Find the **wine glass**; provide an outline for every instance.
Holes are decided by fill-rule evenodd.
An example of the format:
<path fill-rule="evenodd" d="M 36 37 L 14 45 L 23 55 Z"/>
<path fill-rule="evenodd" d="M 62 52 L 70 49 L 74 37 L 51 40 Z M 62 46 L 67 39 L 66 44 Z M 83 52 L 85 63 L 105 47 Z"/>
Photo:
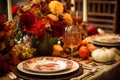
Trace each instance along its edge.
<path fill-rule="evenodd" d="M 62 40 L 65 46 L 69 48 L 71 48 L 71 56 L 73 54 L 73 50 L 74 48 L 79 46 L 82 39 L 80 31 L 79 26 L 75 25 L 71 25 L 73 26 L 69 26 L 65 27 L 65 33 L 63 35 Z"/>

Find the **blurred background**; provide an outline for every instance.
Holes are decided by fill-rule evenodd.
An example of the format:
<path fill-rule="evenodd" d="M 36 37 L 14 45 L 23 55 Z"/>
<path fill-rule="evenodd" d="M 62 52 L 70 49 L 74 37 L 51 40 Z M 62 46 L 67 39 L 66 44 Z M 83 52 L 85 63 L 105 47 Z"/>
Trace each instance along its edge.
<path fill-rule="evenodd" d="M 88 0 L 88 5 L 87 3 L 88 9 L 88 24 L 90 25 L 94 25 L 98 27 L 99 28 L 101 28 L 107 32 L 109 32 L 120 33 L 120 9 L 119 10 L 120 6 L 120 0 Z M 83 16 L 83 0 L 75 0 L 75 4 L 71 4 L 71 0 L 60 0 L 58 1 L 64 2 L 65 6 L 66 4 L 66 9 L 70 10 L 71 6 L 74 6 L 75 7 L 75 11 L 78 11 L 76 12 L 80 14 L 78 14 L 80 18 L 81 17 Z M 7 0 L 0 0 L 0 14 L 7 14 Z M 12 0 L 12 5 L 16 5 L 20 6 L 25 4 L 22 4 L 27 0 Z"/>

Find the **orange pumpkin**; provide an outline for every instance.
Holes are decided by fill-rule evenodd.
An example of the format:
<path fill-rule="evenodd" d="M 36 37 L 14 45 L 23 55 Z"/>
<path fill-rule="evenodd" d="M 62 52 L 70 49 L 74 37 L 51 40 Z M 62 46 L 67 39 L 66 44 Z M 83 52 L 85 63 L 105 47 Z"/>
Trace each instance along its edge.
<path fill-rule="evenodd" d="M 80 47 L 78 53 L 80 57 L 80 58 L 85 59 L 87 59 L 89 57 L 90 53 L 90 52 L 87 47 L 83 45 L 83 46 Z"/>
<path fill-rule="evenodd" d="M 90 52 L 91 52 L 96 49 L 96 46 L 91 43 L 87 44 L 87 47 Z"/>
<path fill-rule="evenodd" d="M 89 43 L 89 39 L 87 38 L 86 37 L 83 41 L 82 40 L 83 44 L 85 44 L 85 45 Z"/>
<path fill-rule="evenodd" d="M 85 39 L 81 41 L 81 46 L 89 44 L 88 38 L 85 38 Z"/>

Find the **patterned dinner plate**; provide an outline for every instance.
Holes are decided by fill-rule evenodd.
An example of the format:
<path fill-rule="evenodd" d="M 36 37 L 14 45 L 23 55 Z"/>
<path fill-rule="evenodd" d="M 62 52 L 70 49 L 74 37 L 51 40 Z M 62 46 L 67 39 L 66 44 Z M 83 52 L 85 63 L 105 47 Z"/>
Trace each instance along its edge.
<path fill-rule="evenodd" d="M 73 64 L 74 63 L 70 60 L 64 58 L 56 57 L 37 57 L 39 58 L 34 58 L 27 60 L 22 63 L 22 65 L 24 69 L 36 72 L 54 72 L 61 71 L 65 70 L 70 69 Z"/>
<path fill-rule="evenodd" d="M 29 61 L 30 61 L 30 65 L 29 64 L 29 62 L 23 61 L 24 62 L 20 62 L 17 66 L 17 69 L 22 72 L 28 74 L 36 75 L 47 76 L 61 75 L 71 73 L 79 69 L 80 66 L 79 63 L 75 62 L 75 61 L 62 58 L 56 57 L 41 57 L 37 58 L 30 59 Z M 55 63 L 55 65 L 57 64 L 55 62 L 57 62 L 57 63 L 59 66 L 59 63 L 60 63 L 60 67 L 61 67 L 61 65 L 65 67 L 61 68 L 53 70 L 49 69 L 51 70 L 48 69 L 48 70 L 43 69 L 41 72 L 41 68 L 39 71 L 39 68 L 37 72 L 37 70 L 33 68 L 33 65 L 31 62 L 32 59 L 33 62 L 33 59 L 35 59 L 35 64 L 37 59 L 37 62 L 39 61 L 40 58 L 40 60 L 41 61 L 43 61 L 42 65 L 43 64 L 44 64 L 45 61 L 45 64 L 48 59 L 48 62 L 52 60 L 52 62 L 53 63 Z M 31 67 L 29 68 L 27 67 L 26 69 L 26 66 L 27 62 L 29 67 L 31 64 L 32 66 L 32 69 Z M 57 61 L 61 61 L 59 62 L 58 63 Z M 51 59 L 55 59 L 53 60 Z M 38 64 L 39 64 L 38 62 L 37 65 Z M 36 64 L 34 66 L 35 67 Z M 65 66 L 66 64 L 66 68 Z"/>

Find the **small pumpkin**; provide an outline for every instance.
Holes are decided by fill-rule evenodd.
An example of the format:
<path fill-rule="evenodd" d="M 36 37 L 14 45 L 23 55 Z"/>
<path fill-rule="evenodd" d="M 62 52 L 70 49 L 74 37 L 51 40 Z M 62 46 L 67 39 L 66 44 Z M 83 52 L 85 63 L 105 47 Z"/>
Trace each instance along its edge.
<path fill-rule="evenodd" d="M 69 56 L 65 53 L 64 54 L 63 47 L 62 49 L 61 45 L 57 44 L 53 46 L 53 50 L 52 55 L 53 56 L 65 57 Z"/>
<path fill-rule="evenodd" d="M 86 38 L 81 41 L 81 45 L 85 45 L 89 44 L 89 40 L 90 39 Z"/>
<path fill-rule="evenodd" d="M 88 51 L 89 50 L 92 54 L 92 50 L 93 52 L 96 48 L 96 46 L 91 43 L 87 44 Z"/>
<path fill-rule="evenodd" d="M 95 50 L 94 50 L 91 55 L 94 60 L 98 62 L 106 62 L 113 61 L 115 58 L 115 54 L 113 49 L 103 48 L 99 48 Z"/>
<path fill-rule="evenodd" d="M 80 58 L 85 59 L 86 59 L 90 56 L 90 52 L 87 47 L 83 45 L 83 46 L 80 47 L 78 53 L 80 57 Z"/>

